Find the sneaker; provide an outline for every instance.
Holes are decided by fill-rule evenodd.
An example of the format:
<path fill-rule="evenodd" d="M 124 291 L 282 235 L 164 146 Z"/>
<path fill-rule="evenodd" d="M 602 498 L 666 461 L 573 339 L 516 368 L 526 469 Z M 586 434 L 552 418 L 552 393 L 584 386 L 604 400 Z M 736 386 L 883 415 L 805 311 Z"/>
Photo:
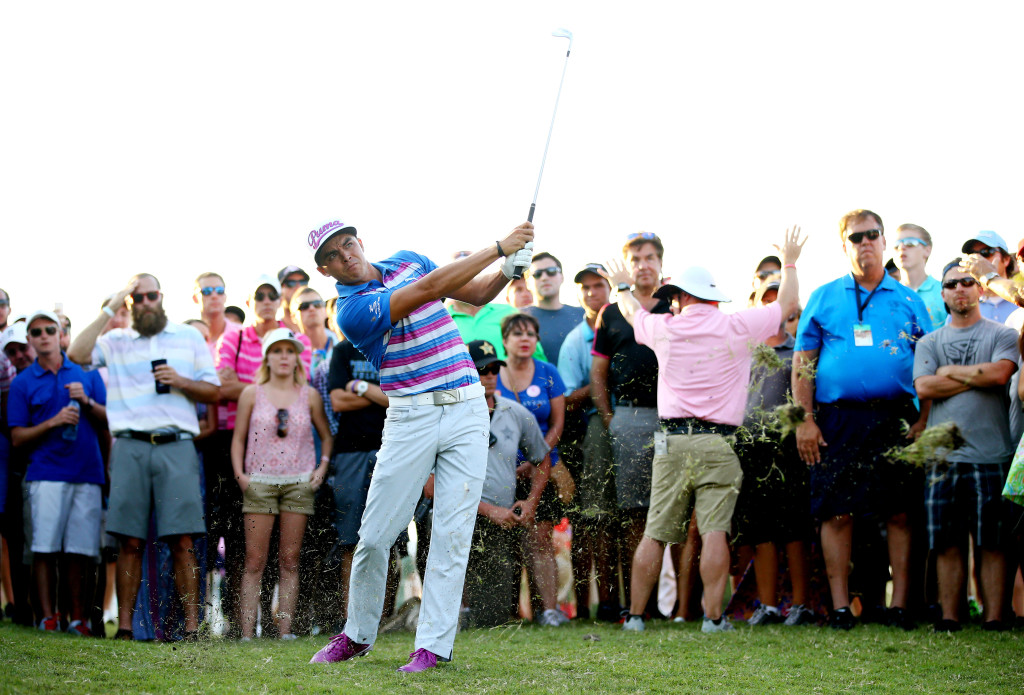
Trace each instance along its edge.
<path fill-rule="evenodd" d="M 934 632 L 939 633 L 950 633 L 959 632 L 962 628 L 961 624 L 959 621 L 948 619 L 942 619 L 934 625 Z"/>
<path fill-rule="evenodd" d="M 685 623 L 686 621 L 685 617 L 679 616 L 675 616 L 672 620 L 673 623 L 678 624 Z"/>
<path fill-rule="evenodd" d="M 332 638 L 326 646 L 321 649 L 311 658 L 310 663 L 330 663 L 344 661 L 366 654 L 372 649 L 372 645 L 355 643 L 342 632 Z"/>
<path fill-rule="evenodd" d="M 289 641 L 298 639 L 297 635 L 293 633 L 285 633 L 280 635 L 279 639 L 283 641 Z"/>
<path fill-rule="evenodd" d="M 88 624 L 81 620 L 74 620 L 69 625 L 67 629 L 67 633 L 72 635 L 86 637 L 92 637 L 93 634 L 88 625 Z"/>
<path fill-rule="evenodd" d="M 783 617 L 775 606 L 768 606 L 761 603 L 747 622 L 750 626 L 768 625 L 783 622 Z"/>
<path fill-rule="evenodd" d="M 890 607 L 887 612 L 885 624 L 890 627 L 898 627 L 906 631 L 913 631 L 916 627 L 916 622 L 911 615 L 909 611 L 901 607 Z"/>
<path fill-rule="evenodd" d="M 407 664 L 398 668 L 398 672 L 413 673 L 417 673 L 428 669 L 437 667 L 438 662 L 447 662 L 451 660 L 439 656 L 421 647 L 410 654 L 410 662 Z"/>
<path fill-rule="evenodd" d="M 60 618 L 59 614 L 54 614 L 56 615 L 46 617 L 41 620 L 38 626 L 39 629 L 43 631 L 60 631 Z"/>
<path fill-rule="evenodd" d="M 789 611 L 784 622 L 785 626 L 797 626 L 816 623 L 817 617 L 813 611 L 802 604 L 798 604 L 790 607 Z"/>
<path fill-rule="evenodd" d="M 555 619 L 558 621 L 558 625 L 562 625 L 570 623 L 571 621 L 566 612 L 560 609 L 554 609 L 555 613 Z"/>
<path fill-rule="evenodd" d="M 841 630 L 850 630 L 855 626 L 856 621 L 849 607 L 845 607 L 839 609 L 833 610 L 829 621 L 829 625 L 832 629 Z"/>
<path fill-rule="evenodd" d="M 628 631 L 641 632 L 645 630 L 645 624 L 642 616 L 638 615 L 629 615 L 626 619 L 622 626 L 622 631 Z"/>
<path fill-rule="evenodd" d="M 713 620 L 707 617 L 704 617 L 701 630 L 702 632 L 707 634 L 720 632 L 735 631 L 735 628 L 729 620 L 723 614 L 718 620 Z"/>
<path fill-rule="evenodd" d="M 568 618 L 560 611 L 556 609 L 547 609 L 536 619 L 536 623 L 541 626 L 558 627 L 565 623 L 563 622 L 568 622 Z"/>
<path fill-rule="evenodd" d="M 1010 628 L 1000 620 L 990 620 L 992 621 L 987 621 L 982 624 L 982 628 L 984 631 L 1001 632 L 1005 631 Z"/>
<path fill-rule="evenodd" d="M 613 623 L 620 622 L 620 618 L 622 610 L 621 606 L 616 602 L 607 602 L 603 603 L 599 603 L 596 614 L 597 621 Z"/>

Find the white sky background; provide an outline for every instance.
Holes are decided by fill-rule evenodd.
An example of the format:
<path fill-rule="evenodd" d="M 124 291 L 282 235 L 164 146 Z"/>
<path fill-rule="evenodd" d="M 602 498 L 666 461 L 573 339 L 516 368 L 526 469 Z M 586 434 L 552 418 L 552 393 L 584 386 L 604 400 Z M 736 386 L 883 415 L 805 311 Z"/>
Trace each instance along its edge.
<path fill-rule="evenodd" d="M 549 36 L 558 26 L 573 30 L 575 39 L 536 213 L 537 247 L 561 258 L 569 275 L 562 300 L 575 303 L 570 277 L 583 263 L 616 255 L 629 231 L 654 231 L 666 241 L 666 272 L 696 264 L 707 266 L 739 306 L 746 300 L 751 270 L 789 224 L 798 223 L 811 235 L 799 267 L 804 299 L 812 288 L 848 270 L 836 234 L 839 215 L 860 206 L 878 211 L 892 233 L 901 222 L 921 223 L 936 239 L 933 274 L 979 229 L 995 229 L 1013 246 L 1024 233 L 1020 208 L 1024 140 L 1020 128 L 1024 6 L 1017 3 L 754 3 L 175 3 L 6 3 L 0 11 L 0 230 L 0 285 L 11 293 L 15 315 L 61 301 L 78 328 L 95 317 L 101 300 L 140 270 L 160 277 L 173 321 L 193 315 L 192 280 L 200 271 L 217 270 L 227 279 L 230 303 L 242 305 L 255 276 L 295 262 L 314 273 L 303 239 L 311 228 L 334 216 L 356 226 L 374 260 L 406 247 L 443 262 L 458 248 L 485 248 L 526 218 L 568 42 Z M 334 284 L 315 276 L 314 286 L 328 293 Z"/>

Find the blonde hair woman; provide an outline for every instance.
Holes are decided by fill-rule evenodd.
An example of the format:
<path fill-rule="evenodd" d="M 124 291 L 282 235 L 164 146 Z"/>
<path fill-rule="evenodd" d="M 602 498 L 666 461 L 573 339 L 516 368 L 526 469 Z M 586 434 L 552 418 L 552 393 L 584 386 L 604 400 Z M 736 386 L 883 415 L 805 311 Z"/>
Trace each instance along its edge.
<path fill-rule="evenodd" d="M 251 639 L 254 632 L 261 578 L 267 557 L 275 516 L 280 516 L 280 572 L 278 626 L 282 639 L 294 639 L 290 624 L 297 600 L 299 555 L 308 516 L 314 512 L 314 493 L 326 476 L 329 457 L 324 455 L 316 466 L 313 433 L 314 425 L 324 444 L 324 451 L 330 451 L 333 442 L 320 395 L 307 385 L 305 371 L 300 356 L 305 347 L 288 328 L 277 328 L 264 337 L 262 363 L 256 375 L 256 383 L 245 388 L 240 396 L 230 455 L 235 476 L 243 493 L 245 556 L 241 604 L 243 640 Z"/>

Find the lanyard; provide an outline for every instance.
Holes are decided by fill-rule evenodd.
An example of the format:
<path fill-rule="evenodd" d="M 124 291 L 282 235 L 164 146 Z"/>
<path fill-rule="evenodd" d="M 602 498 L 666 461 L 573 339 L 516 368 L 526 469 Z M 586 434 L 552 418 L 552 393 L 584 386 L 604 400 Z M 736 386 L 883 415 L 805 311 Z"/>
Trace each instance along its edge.
<path fill-rule="evenodd" d="M 881 284 L 881 282 L 868 294 L 863 304 L 860 302 L 861 288 L 854 277 L 855 291 L 855 298 L 858 315 L 858 323 L 863 323 L 863 311 L 868 305 L 875 292 Z"/>

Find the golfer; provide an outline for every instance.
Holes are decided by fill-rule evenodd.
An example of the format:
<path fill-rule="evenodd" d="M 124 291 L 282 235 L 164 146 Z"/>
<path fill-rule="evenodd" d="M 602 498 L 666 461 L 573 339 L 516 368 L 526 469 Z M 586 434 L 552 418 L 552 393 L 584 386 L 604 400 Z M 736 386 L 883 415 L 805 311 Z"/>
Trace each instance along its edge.
<path fill-rule="evenodd" d="M 338 323 L 343 333 L 380 372 L 380 386 L 390 400 L 382 440 L 362 519 L 351 572 L 347 621 L 343 630 L 312 658 L 311 662 L 341 662 L 367 653 L 373 645 L 381 615 L 390 550 L 400 532 L 408 526 L 428 475 L 435 474 L 432 529 L 415 650 L 400 671 L 419 672 L 451 659 L 469 551 L 486 468 L 490 419 L 475 365 L 451 317 L 442 304 L 443 297 L 482 306 L 496 297 L 512 276 L 516 266 L 529 266 L 534 226 L 526 222 L 486 248 L 441 268 L 422 255 L 404 250 L 379 263 L 367 262 L 356 228 L 334 220 L 310 232 L 307 240 L 321 274 L 338 280 Z M 505 260 L 498 272 L 483 274 L 488 265 L 504 256 Z"/>

